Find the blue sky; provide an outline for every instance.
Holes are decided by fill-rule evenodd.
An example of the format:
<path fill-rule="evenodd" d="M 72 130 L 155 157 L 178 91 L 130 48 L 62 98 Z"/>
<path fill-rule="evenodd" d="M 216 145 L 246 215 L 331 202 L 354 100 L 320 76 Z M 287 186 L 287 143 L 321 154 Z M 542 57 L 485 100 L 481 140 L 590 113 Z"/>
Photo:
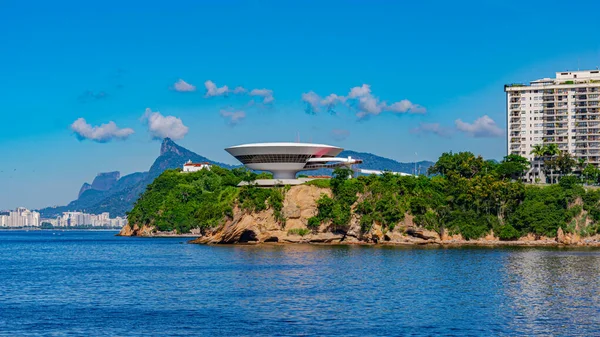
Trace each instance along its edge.
<path fill-rule="evenodd" d="M 358 151 L 365 151 L 402 161 L 435 160 L 443 151 L 470 151 L 499 160 L 505 153 L 504 84 L 553 76 L 556 71 L 600 66 L 600 22 L 592 15 L 600 9 L 598 1 L 579 1 L 577 6 L 561 1 L 190 1 L 42 1 L 4 0 L 0 2 L 0 97 L 3 126 L 0 135 L 0 210 L 22 206 L 33 208 L 65 204 L 75 198 L 81 183 L 92 180 L 97 172 L 119 170 L 123 174 L 147 170 L 158 154 L 160 136 L 173 135 L 181 145 L 214 160 L 235 163 L 222 148 L 240 143 L 260 141 L 294 141 L 299 133 L 300 140 L 327 143 Z M 174 84 L 180 79 L 195 87 L 195 91 L 178 91 Z M 324 101 L 331 94 L 339 95 L 331 112 Z M 217 86 L 208 98 L 205 83 L 209 80 Z M 94 129 L 111 121 L 117 125 Z M 232 92 L 240 85 L 246 93 Z M 265 103 L 271 89 L 273 101 Z M 178 89 L 193 89 L 185 84 Z"/>

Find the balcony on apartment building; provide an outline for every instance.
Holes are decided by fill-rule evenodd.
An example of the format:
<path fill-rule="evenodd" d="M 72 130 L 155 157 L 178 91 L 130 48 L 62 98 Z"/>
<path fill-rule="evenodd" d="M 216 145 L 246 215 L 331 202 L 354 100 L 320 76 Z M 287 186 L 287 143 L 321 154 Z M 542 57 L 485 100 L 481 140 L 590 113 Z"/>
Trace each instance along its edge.
<path fill-rule="evenodd" d="M 544 116 L 543 118 L 543 121 L 548 122 L 564 122 L 568 121 L 568 116 L 552 115 L 548 116 Z"/>
<path fill-rule="evenodd" d="M 510 129 L 514 130 L 515 129 L 519 129 L 521 128 L 521 124 L 510 124 Z"/>

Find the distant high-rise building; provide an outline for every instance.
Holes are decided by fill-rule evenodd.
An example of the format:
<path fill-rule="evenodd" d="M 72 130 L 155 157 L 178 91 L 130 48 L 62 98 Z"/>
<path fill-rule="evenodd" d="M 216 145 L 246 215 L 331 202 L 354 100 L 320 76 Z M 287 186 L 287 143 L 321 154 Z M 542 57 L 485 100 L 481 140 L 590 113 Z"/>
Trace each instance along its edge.
<path fill-rule="evenodd" d="M 507 153 L 520 155 L 533 161 L 534 155 L 530 153 L 536 144 L 556 144 L 560 150 L 566 151 L 577 158 L 584 158 L 587 162 L 598 166 L 600 162 L 600 108 L 599 104 L 600 86 L 600 70 L 587 70 L 583 71 L 575 71 L 557 72 L 555 78 L 546 78 L 532 81 L 528 84 L 515 84 L 505 85 L 507 104 Z"/>
<path fill-rule="evenodd" d="M 0 227 L 11 228 L 37 227 L 40 225 L 40 213 L 23 208 L 18 208 L 14 211 L 9 211 L 7 215 L 0 215 Z"/>
<path fill-rule="evenodd" d="M 127 219 L 125 218 L 117 217 L 113 219 L 110 218 L 110 214 L 106 212 L 97 215 L 80 212 L 63 212 L 63 214 L 55 219 L 44 219 L 44 221 L 49 223 L 56 227 L 76 227 L 80 226 L 89 227 L 109 227 L 120 228 L 127 224 Z"/>

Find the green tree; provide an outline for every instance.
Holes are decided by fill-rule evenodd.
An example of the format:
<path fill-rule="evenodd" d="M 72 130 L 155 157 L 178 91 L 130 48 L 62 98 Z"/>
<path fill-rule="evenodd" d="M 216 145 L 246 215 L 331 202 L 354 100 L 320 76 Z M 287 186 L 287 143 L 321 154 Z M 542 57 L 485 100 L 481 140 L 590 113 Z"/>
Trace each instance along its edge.
<path fill-rule="evenodd" d="M 553 162 L 554 157 L 560 153 L 560 149 L 559 149 L 557 144 L 553 143 L 549 144 L 544 147 L 544 156 L 548 157 L 549 158 L 545 163 L 549 163 L 549 168 L 551 181 L 552 185 L 555 181 L 554 180 L 554 170 L 559 168 L 558 167 L 558 163 L 554 161 Z"/>
<path fill-rule="evenodd" d="M 537 175 L 541 174 L 541 163 L 546 150 L 544 145 L 540 144 L 535 144 L 537 145 L 534 145 L 532 150 L 530 153 L 534 155 L 534 160 L 537 164 Z"/>
<path fill-rule="evenodd" d="M 498 165 L 496 166 L 495 170 L 498 175 L 503 178 L 508 178 L 516 180 L 521 178 L 530 165 L 527 159 L 519 155 L 513 154 L 504 157 L 503 161 Z"/>
<path fill-rule="evenodd" d="M 589 184 L 595 184 L 597 183 L 599 178 L 600 178 L 600 171 L 596 166 L 591 164 L 587 164 L 584 169 L 582 173 L 586 183 Z"/>
<path fill-rule="evenodd" d="M 555 164 L 558 169 L 560 174 L 559 176 L 562 177 L 562 176 L 570 174 L 577 163 L 575 159 L 568 153 L 568 152 L 565 151 L 561 152 L 554 158 Z"/>
<path fill-rule="evenodd" d="M 492 170 L 492 164 L 486 161 L 480 156 L 476 156 L 470 152 L 460 152 L 455 154 L 451 152 L 447 153 L 443 153 L 439 158 L 437 162 L 428 169 L 428 174 L 439 174 L 443 176 L 456 175 L 466 178 L 471 178 L 480 174 L 485 174 Z"/>

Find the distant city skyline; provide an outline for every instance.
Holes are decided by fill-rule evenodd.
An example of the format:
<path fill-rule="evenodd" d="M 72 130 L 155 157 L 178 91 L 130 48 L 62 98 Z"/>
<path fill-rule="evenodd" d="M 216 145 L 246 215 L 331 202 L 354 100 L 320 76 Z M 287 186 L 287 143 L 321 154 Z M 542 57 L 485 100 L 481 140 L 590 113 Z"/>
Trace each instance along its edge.
<path fill-rule="evenodd" d="M 125 3 L 109 0 L 100 3 L 5 0 L 0 3 L 0 29 L 7 33 L 0 48 L 3 130 L 0 134 L 0 210 L 25 206 L 32 209 L 65 204 L 76 198 L 81 185 L 101 172 L 119 171 L 124 175 L 147 170 L 158 155 L 160 139 L 167 136 L 188 149 L 218 162 L 237 164 L 223 149 L 236 144 L 272 141 L 306 141 L 328 144 L 406 162 L 437 159 L 443 151 L 470 151 L 488 158 L 501 159 L 506 153 L 506 100 L 503 85 L 551 76 L 558 71 L 596 68 L 600 63 L 599 21 L 581 18 L 574 26 L 535 24 L 535 17 L 563 17 L 564 2 L 552 1 L 414 2 L 282 1 L 236 1 L 214 2 L 185 0 L 170 2 Z M 584 1 L 579 5 L 592 13 L 600 7 L 596 1 Z"/>
<path fill-rule="evenodd" d="M 101 227 L 120 228 L 127 224 L 127 219 L 122 217 L 117 217 L 111 218 L 110 213 L 106 212 L 99 214 L 91 214 L 77 211 L 71 212 L 63 212 L 62 215 L 52 218 L 42 218 L 39 212 L 30 210 L 24 207 L 19 207 L 14 210 L 8 210 L 0 212 L 0 229 L 29 228 L 38 228 L 44 223 L 48 223 L 55 227 L 62 228 L 88 226 L 91 227 Z"/>

